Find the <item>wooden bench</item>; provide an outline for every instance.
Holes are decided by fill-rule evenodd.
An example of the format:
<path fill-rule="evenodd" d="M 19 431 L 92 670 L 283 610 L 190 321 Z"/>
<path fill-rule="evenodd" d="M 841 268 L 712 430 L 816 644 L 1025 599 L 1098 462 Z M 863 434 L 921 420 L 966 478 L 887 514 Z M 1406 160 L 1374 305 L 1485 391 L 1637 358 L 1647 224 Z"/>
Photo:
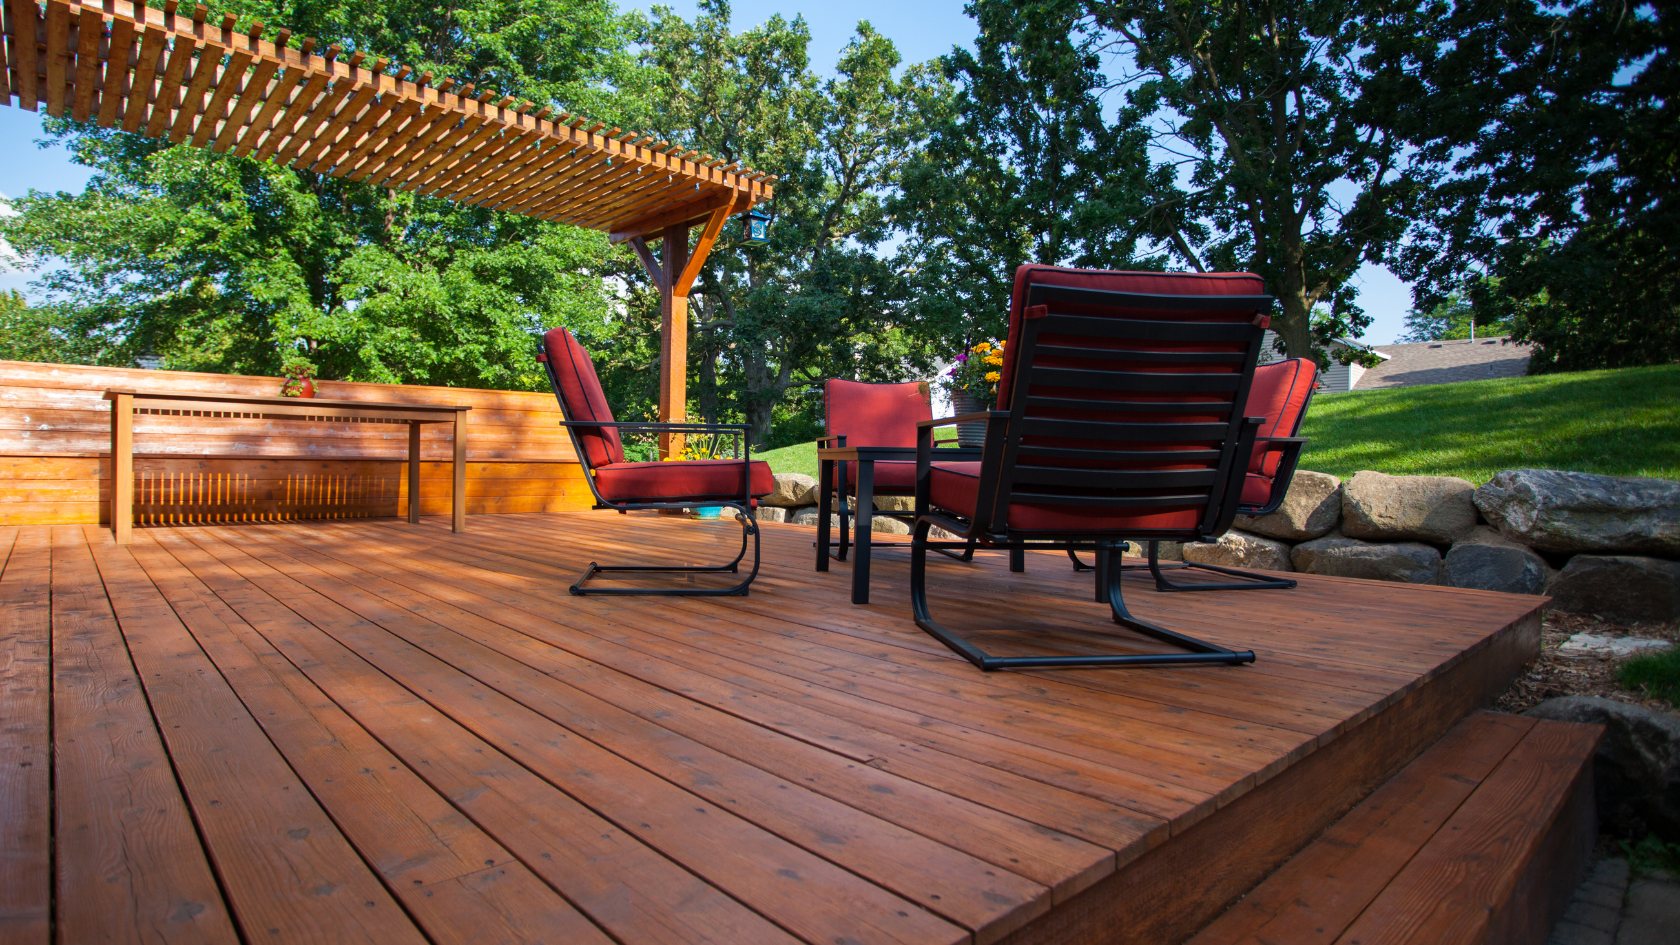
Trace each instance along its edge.
<path fill-rule="evenodd" d="M 1544 943 L 1587 862 L 1596 836 L 1591 764 L 1603 729 L 1478 711 L 1461 723 L 1190 940 L 1191 945 L 1232 945 L 1236 943 L 1374 945 L 1381 943 Z"/>

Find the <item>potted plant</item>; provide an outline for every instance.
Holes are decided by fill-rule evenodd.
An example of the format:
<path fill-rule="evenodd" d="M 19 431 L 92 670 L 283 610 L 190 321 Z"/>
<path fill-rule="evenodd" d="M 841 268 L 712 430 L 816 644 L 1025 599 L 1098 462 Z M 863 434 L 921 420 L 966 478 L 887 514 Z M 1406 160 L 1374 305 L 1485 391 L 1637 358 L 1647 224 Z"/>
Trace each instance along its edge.
<path fill-rule="evenodd" d="M 956 363 L 944 376 L 943 385 L 950 396 L 954 415 L 962 415 L 991 409 L 996 402 L 1005 342 L 989 340 L 974 344 L 969 351 L 957 355 Z M 981 446 L 984 441 L 985 425 L 982 421 L 958 424 L 958 443 L 963 446 Z"/>
<path fill-rule="evenodd" d="M 316 370 L 313 364 L 300 356 L 292 355 L 285 359 L 282 366 L 284 381 L 280 392 L 282 396 L 293 397 L 311 398 L 315 396 L 315 387 L 312 380 Z"/>

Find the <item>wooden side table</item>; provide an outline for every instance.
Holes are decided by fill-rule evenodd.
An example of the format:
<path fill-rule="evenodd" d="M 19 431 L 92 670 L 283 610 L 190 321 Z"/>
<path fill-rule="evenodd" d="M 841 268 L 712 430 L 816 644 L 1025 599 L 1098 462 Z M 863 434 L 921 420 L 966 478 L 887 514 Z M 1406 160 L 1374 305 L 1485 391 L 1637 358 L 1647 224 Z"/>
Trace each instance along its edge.
<path fill-rule="evenodd" d="M 406 423 L 409 429 L 408 444 L 409 523 L 419 523 L 420 424 L 453 423 L 452 532 L 465 531 L 466 414 L 472 407 L 285 397 L 261 397 L 189 392 L 142 392 L 126 389 L 107 389 L 103 397 L 111 402 L 113 485 L 111 517 L 115 542 L 128 545 L 132 537 L 134 485 L 133 444 L 133 417 L 137 412 L 178 417 L 275 419 L 303 421 Z"/>

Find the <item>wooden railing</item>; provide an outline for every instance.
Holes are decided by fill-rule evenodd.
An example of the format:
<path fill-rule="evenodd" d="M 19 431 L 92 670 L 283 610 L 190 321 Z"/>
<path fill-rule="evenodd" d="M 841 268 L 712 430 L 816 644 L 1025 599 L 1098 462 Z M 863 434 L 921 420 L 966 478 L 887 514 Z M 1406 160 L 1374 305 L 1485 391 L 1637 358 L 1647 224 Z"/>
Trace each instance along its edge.
<path fill-rule="evenodd" d="M 407 448 L 407 426 L 376 424 L 301 424 L 249 419 L 179 421 L 166 416 L 136 416 L 136 524 L 244 521 L 406 515 L 409 497 L 402 464 Z M 102 399 L 104 390 L 187 391 L 255 396 L 278 394 L 279 378 L 0 361 L 0 524 L 70 524 L 108 522 L 111 481 L 109 403 Z M 588 507 L 593 503 L 568 439 L 555 422 L 563 418 L 552 395 L 505 391 L 324 381 L 316 383 L 318 396 L 332 399 L 468 405 L 467 514 L 553 511 Z M 449 514 L 452 444 L 448 424 L 435 424 L 422 431 L 421 513 Z"/>

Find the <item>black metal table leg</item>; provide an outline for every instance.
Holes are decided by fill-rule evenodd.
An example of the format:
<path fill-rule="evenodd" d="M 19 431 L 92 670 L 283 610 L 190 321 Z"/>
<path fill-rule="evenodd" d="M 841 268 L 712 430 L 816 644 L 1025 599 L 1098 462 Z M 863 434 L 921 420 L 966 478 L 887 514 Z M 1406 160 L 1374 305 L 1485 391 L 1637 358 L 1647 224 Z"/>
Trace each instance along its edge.
<path fill-rule="evenodd" d="M 855 532 L 853 556 L 853 580 L 852 603 L 857 604 L 867 604 L 869 596 L 869 581 L 873 504 L 873 460 L 859 460 L 857 464 L 857 493 L 853 525 Z"/>
<path fill-rule="evenodd" d="M 1019 547 L 1012 547 L 1009 551 L 1009 571 L 1016 573 L 1023 573 L 1025 570 L 1025 563 L 1024 550 Z"/>
<path fill-rule="evenodd" d="M 816 571 L 825 572 L 829 571 L 830 518 L 832 507 L 831 498 L 834 486 L 834 462 L 826 460 L 819 463 L 818 537 L 816 543 Z"/>

